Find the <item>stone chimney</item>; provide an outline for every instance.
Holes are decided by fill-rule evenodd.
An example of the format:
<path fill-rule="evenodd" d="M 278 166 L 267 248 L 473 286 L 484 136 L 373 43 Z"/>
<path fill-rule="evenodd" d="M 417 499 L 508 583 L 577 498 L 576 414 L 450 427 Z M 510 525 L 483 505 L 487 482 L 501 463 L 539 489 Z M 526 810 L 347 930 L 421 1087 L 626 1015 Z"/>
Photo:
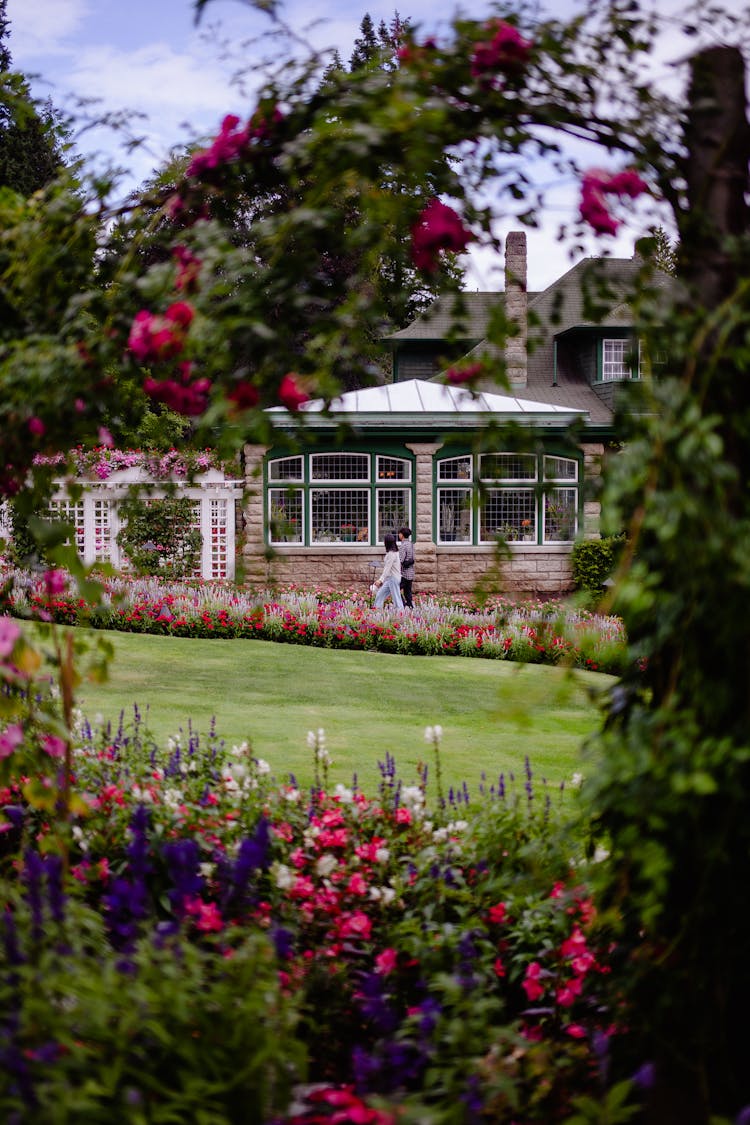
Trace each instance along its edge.
<path fill-rule="evenodd" d="M 506 344 L 506 359 L 507 375 L 511 388 L 527 386 L 527 251 L 526 234 L 522 231 L 513 231 L 506 236 L 505 273 L 505 309 L 507 318 L 518 326 L 518 334 L 508 337 Z"/>

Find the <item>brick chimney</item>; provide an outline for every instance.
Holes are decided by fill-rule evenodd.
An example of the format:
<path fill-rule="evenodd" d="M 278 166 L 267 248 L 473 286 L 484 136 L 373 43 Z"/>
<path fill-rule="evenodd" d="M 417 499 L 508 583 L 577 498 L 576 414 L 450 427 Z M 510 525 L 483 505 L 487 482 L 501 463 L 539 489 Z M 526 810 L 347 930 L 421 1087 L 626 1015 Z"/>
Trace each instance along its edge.
<path fill-rule="evenodd" d="M 518 334 L 508 338 L 506 344 L 506 358 L 507 374 L 511 387 L 525 387 L 527 383 L 527 253 L 526 233 L 522 231 L 513 231 L 506 236 L 505 269 L 505 305 L 506 317 L 518 325 Z"/>

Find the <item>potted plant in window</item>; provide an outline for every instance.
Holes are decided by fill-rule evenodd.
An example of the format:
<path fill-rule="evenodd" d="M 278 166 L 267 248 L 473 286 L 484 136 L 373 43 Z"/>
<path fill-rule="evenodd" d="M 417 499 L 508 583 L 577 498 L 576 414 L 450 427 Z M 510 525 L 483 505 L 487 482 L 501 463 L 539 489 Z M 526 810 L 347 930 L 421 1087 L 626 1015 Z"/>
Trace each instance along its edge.
<path fill-rule="evenodd" d="M 341 539 L 344 542 L 354 542 L 356 538 L 356 533 L 357 529 L 355 524 L 351 523 L 343 523 L 340 525 Z"/>
<path fill-rule="evenodd" d="M 531 523 L 531 519 L 521 519 L 521 539 L 524 541 L 532 541 L 533 537 Z"/>

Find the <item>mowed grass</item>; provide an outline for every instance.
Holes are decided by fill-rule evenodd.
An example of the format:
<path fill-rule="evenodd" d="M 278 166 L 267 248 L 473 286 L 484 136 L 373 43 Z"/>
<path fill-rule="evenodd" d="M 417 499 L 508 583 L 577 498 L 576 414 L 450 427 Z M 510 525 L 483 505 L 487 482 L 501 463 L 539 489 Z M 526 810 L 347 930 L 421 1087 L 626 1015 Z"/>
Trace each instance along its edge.
<path fill-rule="evenodd" d="M 443 729 L 441 760 L 444 786 L 467 784 L 473 793 L 484 775 L 493 783 L 500 773 L 522 775 L 527 754 L 535 777 L 559 784 L 580 768 L 581 743 L 598 724 L 596 697 L 607 687 L 610 677 L 540 666 L 455 657 L 415 657 L 366 652 L 334 651 L 259 641 L 186 639 L 111 633 L 116 655 L 106 684 L 82 683 L 76 702 L 87 715 L 118 722 L 121 711 L 132 722 L 134 703 L 146 717 L 148 728 L 160 743 L 189 727 L 204 735 L 214 722 L 216 733 L 230 745 L 247 740 L 256 756 L 267 760 L 279 781 L 293 774 L 301 784 L 309 784 L 313 776 L 312 754 L 307 745 L 307 731 L 323 728 L 332 762 L 328 782 L 350 784 L 354 774 L 365 791 L 373 792 L 380 778 L 378 764 L 388 754 L 395 756 L 399 774 L 407 783 L 416 780 L 418 764 L 425 760 L 433 769 L 433 754 L 424 737 L 425 727 L 439 724 Z"/>

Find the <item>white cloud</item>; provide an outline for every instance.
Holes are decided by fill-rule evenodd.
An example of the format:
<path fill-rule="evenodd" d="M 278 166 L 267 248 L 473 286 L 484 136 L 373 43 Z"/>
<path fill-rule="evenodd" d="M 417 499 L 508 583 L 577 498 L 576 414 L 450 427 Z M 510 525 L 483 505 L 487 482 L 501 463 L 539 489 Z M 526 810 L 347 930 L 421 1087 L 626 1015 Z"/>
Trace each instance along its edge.
<path fill-rule="evenodd" d="M 76 34 L 85 23 L 92 10 L 90 0 L 7 0 L 7 15 L 10 21 L 11 39 L 11 52 L 14 58 L 27 55 L 52 55 L 70 48 L 63 41 Z"/>

